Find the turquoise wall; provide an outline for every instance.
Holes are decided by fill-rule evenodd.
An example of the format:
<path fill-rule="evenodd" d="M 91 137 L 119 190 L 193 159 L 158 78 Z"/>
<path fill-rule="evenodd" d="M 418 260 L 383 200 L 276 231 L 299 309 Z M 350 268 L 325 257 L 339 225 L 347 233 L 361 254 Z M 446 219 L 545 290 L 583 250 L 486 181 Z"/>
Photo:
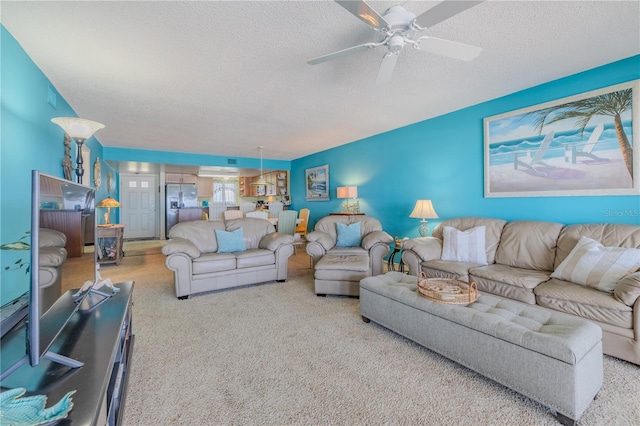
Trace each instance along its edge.
<path fill-rule="evenodd" d="M 74 111 L 58 93 L 45 76 L 6 29 L 0 25 L 0 72 L 2 76 L 0 87 L 1 101 L 0 142 L 0 243 L 5 244 L 19 240 L 30 230 L 31 188 L 31 170 L 38 170 L 57 177 L 63 177 L 62 160 L 64 156 L 64 130 L 51 122 L 51 118 L 63 116 L 77 116 Z M 0 304 L 4 304 L 27 291 L 29 287 L 29 275 L 25 273 L 25 268 L 18 270 L 14 269 L 17 261 L 29 262 L 30 251 L 0 250 L 0 262 L 2 269 L 0 276 Z M 91 163 L 85 165 L 84 184 L 93 183 L 93 164 L 97 156 L 101 158 L 103 183 L 97 194 L 97 201 L 107 196 L 106 177 L 109 167 L 102 160 L 102 145 L 93 137 L 85 143 L 91 152 Z M 55 100 L 55 107 L 47 102 L 51 90 Z M 72 144 L 71 156 L 75 164 L 76 146 Z"/>
<path fill-rule="evenodd" d="M 440 219 L 429 220 L 430 228 L 444 219 L 471 215 L 502 218 L 509 220 L 519 219 L 553 221 L 563 223 L 599 222 L 640 224 L 640 196 L 606 196 L 499 198 L 484 198 L 484 153 L 483 118 L 640 78 L 640 55 L 636 56 L 434 118 L 292 161 L 291 173 L 293 209 L 309 208 L 311 212 L 310 226 L 330 212 L 340 211 L 343 200 L 336 199 L 336 186 L 357 185 L 360 205 L 362 211 L 381 220 L 383 226 L 390 234 L 402 237 L 418 237 L 419 219 L 408 218 L 417 199 L 431 199 Z M 330 189 L 331 201 L 305 202 L 305 169 L 325 165 L 329 165 Z"/>
<path fill-rule="evenodd" d="M 393 235 L 412 237 L 418 236 L 419 220 L 408 217 L 417 199 L 432 199 L 441 219 L 429 221 L 431 226 L 443 219 L 467 215 L 498 217 L 509 219 L 551 220 L 564 223 L 603 222 L 640 224 L 640 196 L 483 198 L 483 118 L 603 87 L 640 78 L 640 55 L 535 87 L 507 96 L 292 161 L 264 159 L 264 169 L 290 169 L 293 208 L 311 208 L 311 227 L 320 217 L 341 209 L 342 200 L 335 199 L 335 187 L 345 185 L 357 185 L 362 211 L 381 220 L 385 229 Z M 31 169 L 36 169 L 55 176 L 63 177 L 61 163 L 64 153 L 62 129 L 50 122 L 53 117 L 77 115 L 4 27 L 0 26 L 1 117 L 0 126 L 0 202 L 0 240 L 2 244 L 19 240 L 30 228 Z M 107 196 L 106 177 L 108 170 L 118 179 L 117 173 L 103 160 L 226 166 L 227 157 L 103 147 L 95 137 L 86 142 L 91 151 L 91 165 L 85 165 L 85 184 L 93 183 L 93 163 L 98 156 L 102 164 L 102 184 L 97 195 L 98 201 Z M 11 270 L 18 259 L 28 258 L 28 252 L 4 251 L 0 252 L 1 265 L 0 302 L 5 303 L 28 290 L 28 275 L 19 270 Z M 305 202 L 304 169 L 329 164 L 331 200 L 326 202 Z M 259 168 L 259 158 L 238 158 L 238 167 Z M 55 108 L 46 101 L 50 90 L 54 91 L 57 102 Z M 610 211 L 631 213 L 611 216 Z M 99 121 L 101 117 L 83 117 Z M 75 159 L 75 146 L 71 155 Z M 118 193 L 110 193 L 117 199 Z"/>

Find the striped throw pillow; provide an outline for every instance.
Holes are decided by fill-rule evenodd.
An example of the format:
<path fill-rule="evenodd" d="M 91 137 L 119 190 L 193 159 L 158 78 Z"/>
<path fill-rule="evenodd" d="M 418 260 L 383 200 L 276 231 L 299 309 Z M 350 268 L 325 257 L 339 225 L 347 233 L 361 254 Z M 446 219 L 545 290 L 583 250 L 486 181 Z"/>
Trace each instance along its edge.
<path fill-rule="evenodd" d="M 640 249 L 615 247 L 606 247 L 594 240 L 583 236 L 569 254 L 551 275 L 551 277 L 590 287 L 605 292 L 613 292 L 616 285 L 622 278 L 634 272 L 640 268 Z"/>
<path fill-rule="evenodd" d="M 449 226 L 443 226 L 443 246 L 441 260 L 447 260 L 486 265 L 487 261 L 485 246 L 485 226 L 480 226 L 469 229 L 466 231 L 461 231 Z"/>

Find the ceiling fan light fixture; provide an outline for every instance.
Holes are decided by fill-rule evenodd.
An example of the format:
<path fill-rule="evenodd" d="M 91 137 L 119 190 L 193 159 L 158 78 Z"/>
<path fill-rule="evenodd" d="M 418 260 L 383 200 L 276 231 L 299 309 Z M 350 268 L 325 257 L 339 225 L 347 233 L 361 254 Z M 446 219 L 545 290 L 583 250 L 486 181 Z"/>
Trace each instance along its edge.
<path fill-rule="evenodd" d="M 389 53 L 397 56 L 403 49 L 405 45 L 410 44 L 413 48 L 461 60 L 468 61 L 479 55 L 481 48 L 448 40 L 427 37 L 428 42 L 422 43 L 422 50 L 419 43 L 426 37 L 414 38 L 418 33 L 439 23 L 467 10 L 484 0 L 467 1 L 457 0 L 444 0 L 418 16 L 401 5 L 390 6 L 382 16 L 363 0 L 333 0 L 360 20 L 376 31 L 376 42 L 364 43 L 321 56 L 307 61 L 309 65 L 314 65 L 365 50 L 385 45 L 388 50 L 383 57 L 376 80 L 376 85 L 382 85 L 390 80 L 396 61 Z"/>
<path fill-rule="evenodd" d="M 366 21 L 370 23 L 373 26 L 378 27 L 380 24 L 376 18 L 370 14 L 366 13 L 362 13 L 358 15 L 361 19 Z"/>

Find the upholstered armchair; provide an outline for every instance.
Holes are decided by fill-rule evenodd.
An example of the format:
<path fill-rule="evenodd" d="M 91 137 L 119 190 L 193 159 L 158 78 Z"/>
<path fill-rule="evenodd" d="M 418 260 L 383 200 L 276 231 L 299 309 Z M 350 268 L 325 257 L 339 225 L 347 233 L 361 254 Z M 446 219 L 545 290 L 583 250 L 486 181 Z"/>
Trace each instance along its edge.
<path fill-rule="evenodd" d="M 382 225 L 377 219 L 360 215 L 332 215 L 320 219 L 316 224 L 313 231 L 307 234 L 307 253 L 311 256 L 314 267 L 315 291 L 317 295 L 333 294 L 355 296 L 359 296 L 359 281 L 365 277 L 379 275 L 383 272 L 383 259 L 389 252 L 389 244 L 394 240 L 389 234 L 382 230 Z"/>

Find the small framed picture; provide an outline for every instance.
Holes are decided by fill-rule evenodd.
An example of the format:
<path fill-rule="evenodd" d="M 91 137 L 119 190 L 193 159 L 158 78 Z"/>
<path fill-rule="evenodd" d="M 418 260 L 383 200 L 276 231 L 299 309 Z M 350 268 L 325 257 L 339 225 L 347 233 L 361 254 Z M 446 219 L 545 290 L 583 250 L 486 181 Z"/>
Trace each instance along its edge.
<path fill-rule="evenodd" d="M 329 192 L 329 165 L 324 165 L 318 167 L 306 169 L 305 171 L 306 187 L 306 201 L 327 201 L 330 199 Z"/>

